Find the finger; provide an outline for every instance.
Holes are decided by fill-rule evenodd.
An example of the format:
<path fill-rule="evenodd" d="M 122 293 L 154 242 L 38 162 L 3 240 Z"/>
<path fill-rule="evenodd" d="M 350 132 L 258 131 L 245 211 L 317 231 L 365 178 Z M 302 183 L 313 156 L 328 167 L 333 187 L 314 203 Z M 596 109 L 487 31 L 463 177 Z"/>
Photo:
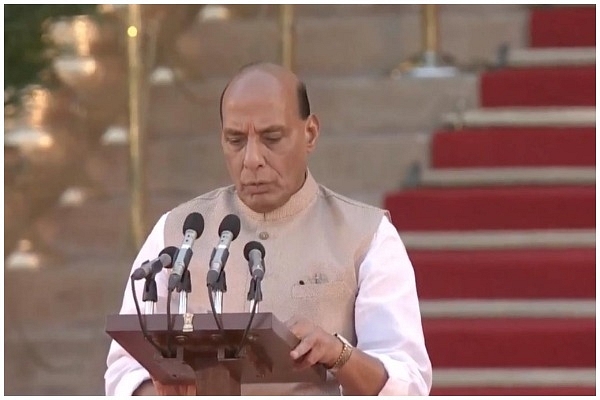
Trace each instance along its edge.
<path fill-rule="evenodd" d="M 293 369 L 297 371 L 303 370 L 308 368 L 312 365 L 308 359 L 307 355 L 301 357 L 293 362 Z"/>
<path fill-rule="evenodd" d="M 288 327 L 288 328 L 292 334 L 298 338 L 299 339 L 301 339 L 303 335 L 301 334 L 303 333 L 301 328 L 299 325 L 295 324 Z"/>
<path fill-rule="evenodd" d="M 288 328 L 295 336 L 301 339 L 309 334 L 314 328 L 313 324 L 309 320 L 297 318 L 293 322 Z"/>
<path fill-rule="evenodd" d="M 314 365 L 319 363 L 321 356 L 316 348 L 312 348 L 311 350 L 297 361 L 299 367 L 302 369 L 308 368 L 314 366 Z"/>
<path fill-rule="evenodd" d="M 296 347 L 290 352 L 290 356 L 291 356 L 293 360 L 296 360 L 308 353 L 312 349 L 314 345 L 315 339 L 315 335 L 309 335 L 304 337 Z"/>
<path fill-rule="evenodd" d="M 315 346 L 304 356 L 304 361 L 308 366 L 312 366 L 320 362 L 323 356 L 323 351 L 321 347 L 319 346 Z"/>
<path fill-rule="evenodd" d="M 303 335 L 302 334 L 302 327 L 300 323 L 299 322 L 297 317 L 292 317 L 292 318 L 287 321 L 286 320 L 286 325 L 292 334 L 294 334 L 297 338 L 301 339 Z"/>

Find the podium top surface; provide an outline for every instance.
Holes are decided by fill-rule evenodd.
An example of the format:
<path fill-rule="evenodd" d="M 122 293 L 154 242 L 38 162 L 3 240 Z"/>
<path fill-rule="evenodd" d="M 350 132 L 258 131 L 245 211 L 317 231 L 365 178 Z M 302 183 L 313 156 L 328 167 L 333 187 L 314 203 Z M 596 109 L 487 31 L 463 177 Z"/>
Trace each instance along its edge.
<path fill-rule="evenodd" d="M 173 349 L 179 347 L 180 355 L 176 358 L 164 358 L 150 342 L 144 337 L 138 316 L 134 314 L 108 315 L 106 321 L 106 332 L 148 371 L 157 380 L 164 383 L 189 382 L 194 380 L 198 369 L 219 364 L 225 366 L 240 384 L 251 383 L 279 383 L 308 382 L 319 384 L 325 382 L 326 370 L 321 366 L 315 366 L 309 369 L 300 371 L 295 370 L 289 353 L 300 341 L 288 328 L 271 313 L 256 313 L 243 348 L 238 357 L 234 357 L 250 318 L 250 313 L 227 313 L 219 315 L 223 328 L 223 333 L 219 329 L 212 314 L 193 314 L 189 331 L 183 332 L 184 322 L 183 314 L 172 314 L 173 328 L 172 335 L 168 335 L 167 314 L 141 315 L 147 333 L 159 346 L 166 349 L 169 341 Z"/>

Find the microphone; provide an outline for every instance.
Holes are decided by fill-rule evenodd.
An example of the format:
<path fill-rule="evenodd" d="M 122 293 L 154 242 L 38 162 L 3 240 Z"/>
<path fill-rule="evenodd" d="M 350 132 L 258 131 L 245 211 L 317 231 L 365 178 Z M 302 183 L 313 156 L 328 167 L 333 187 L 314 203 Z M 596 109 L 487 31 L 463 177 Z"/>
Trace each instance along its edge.
<path fill-rule="evenodd" d="M 176 255 L 171 274 L 169 277 L 168 288 L 169 291 L 173 291 L 178 286 L 181 281 L 183 276 L 186 271 L 192 256 L 193 252 L 191 248 L 194 242 L 202 233 L 204 229 L 204 219 L 200 213 L 195 212 L 189 214 L 186 218 L 183 227 L 184 240 Z"/>
<path fill-rule="evenodd" d="M 151 276 L 158 273 L 164 268 L 170 268 L 172 265 L 172 261 L 175 257 L 177 251 L 177 247 L 171 246 L 164 249 L 160 252 L 158 257 L 151 261 L 146 261 L 138 268 L 132 273 L 131 278 L 134 280 L 140 280 Z"/>
<path fill-rule="evenodd" d="M 235 354 L 238 357 L 244 346 L 246 340 L 255 315 L 258 309 L 258 303 L 262 301 L 262 297 L 261 282 L 264 277 L 265 269 L 264 262 L 265 250 L 263 245 L 256 241 L 250 241 L 245 246 L 243 252 L 244 256 L 248 262 L 248 266 L 252 277 L 247 297 L 247 300 L 250 301 L 251 309 L 251 314 L 250 319 L 243 334 L 241 342 Z"/>
<path fill-rule="evenodd" d="M 264 246 L 260 243 L 256 241 L 251 241 L 246 244 L 244 248 L 244 256 L 248 262 L 249 270 L 251 275 L 253 279 L 262 280 L 264 276 L 265 272 L 265 266 L 264 261 L 265 251 Z"/>
<path fill-rule="evenodd" d="M 213 288 L 216 283 L 227 261 L 229 254 L 229 247 L 232 241 L 236 239 L 240 231 L 240 221 L 239 217 L 233 214 L 228 214 L 222 221 L 219 227 L 219 233 L 220 239 L 218 245 L 214 248 L 212 253 L 207 276 L 207 285 Z"/>

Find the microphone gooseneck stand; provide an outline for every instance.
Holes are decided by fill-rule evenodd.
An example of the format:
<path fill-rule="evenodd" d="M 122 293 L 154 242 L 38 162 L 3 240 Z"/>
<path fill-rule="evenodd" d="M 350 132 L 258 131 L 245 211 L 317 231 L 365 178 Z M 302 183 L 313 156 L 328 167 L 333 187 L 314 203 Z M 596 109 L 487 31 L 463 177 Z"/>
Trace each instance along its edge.
<path fill-rule="evenodd" d="M 184 324 L 182 330 L 184 332 L 189 332 L 193 331 L 192 315 L 189 314 L 187 305 L 188 303 L 188 297 L 192 290 L 191 277 L 190 271 L 186 270 L 183 275 L 180 287 L 178 287 L 178 292 L 180 293 L 179 312 L 184 318 Z"/>
<path fill-rule="evenodd" d="M 243 349 L 248 336 L 249 331 L 252 325 L 253 320 L 258 309 L 258 305 L 262 299 L 261 283 L 265 272 L 265 262 L 264 264 L 265 251 L 264 246 L 260 243 L 256 241 L 251 241 L 246 244 L 243 251 L 245 257 L 248 262 L 248 267 L 252 278 L 247 296 L 247 300 L 250 301 L 251 313 L 249 320 L 236 353 L 237 358 Z"/>
<path fill-rule="evenodd" d="M 224 333 L 223 325 L 219 316 L 223 311 L 223 293 L 227 292 L 226 276 L 225 271 L 221 269 L 221 272 L 218 276 L 215 282 L 211 281 L 207 282 L 208 292 L 211 308 L 211 310 L 218 328 L 223 335 Z"/>
<path fill-rule="evenodd" d="M 142 299 L 145 305 L 145 310 L 144 314 L 149 315 L 154 314 L 157 301 L 158 301 L 157 287 L 154 274 L 151 274 L 145 278 L 144 290 Z"/>
<path fill-rule="evenodd" d="M 235 358 L 238 358 L 243 349 L 248 336 L 249 331 L 256 313 L 258 310 L 258 305 L 260 301 L 262 301 L 261 278 L 253 278 L 251 282 L 247 297 L 247 300 L 250 301 L 251 313 L 249 320 L 242 337 L 241 341 L 235 354 Z"/>
<path fill-rule="evenodd" d="M 250 301 L 250 306 L 251 310 L 259 311 L 259 302 L 262 301 L 261 279 L 253 279 L 250 284 L 249 293 L 248 291 L 247 300 Z"/>
<path fill-rule="evenodd" d="M 157 285 L 155 280 L 158 273 L 164 268 L 171 268 L 172 264 L 177 248 L 173 246 L 169 246 L 162 250 L 157 258 L 151 261 L 146 261 L 131 274 L 131 288 L 140 327 L 145 338 L 164 356 L 168 355 L 169 350 L 161 347 L 148 335 L 145 322 L 145 315 L 153 315 L 156 311 L 156 305 L 158 301 Z M 142 297 L 144 304 L 144 318 L 142 315 L 136 293 L 136 288 L 135 281 L 143 279 L 145 278 Z"/>
<path fill-rule="evenodd" d="M 167 347 L 172 357 L 175 357 L 176 352 L 171 345 L 171 339 L 173 335 L 173 324 L 174 320 L 171 315 L 171 299 L 173 291 L 176 290 L 179 294 L 178 314 L 181 314 L 184 320 L 182 332 L 188 332 L 193 330 L 193 326 L 191 323 L 191 319 L 188 314 L 187 302 L 189 293 L 192 291 L 191 276 L 190 270 L 186 269 L 182 275 L 181 279 L 174 286 L 173 290 L 169 290 L 168 289 L 167 308 Z"/>
<path fill-rule="evenodd" d="M 191 277 L 188 269 L 193 253 L 192 247 L 195 241 L 202 235 L 204 228 L 204 220 L 201 214 L 197 212 L 192 212 L 185 219 L 182 230 L 184 237 L 183 243 L 177 251 L 174 260 L 171 274 L 169 276 L 167 290 L 168 290 L 167 301 L 167 346 L 173 358 L 176 356 L 171 346 L 172 337 L 174 336 L 173 327 L 174 320 L 171 315 L 171 300 L 172 294 L 175 289 L 180 293 L 179 300 L 179 313 L 183 315 L 184 321 L 183 332 L 193 330 L 193 324 L 190 330 L 191 320 L 187 313 L 187 297 L 189 292 L 191 292 Z"/>
<path fill-rule="evenodd" d="M 177 292 L 180 293 L 179 304 L 179 314 L 183 315 L 187 314 L 187 303 L 189 292 L 190 294 L 192 290 L 191 279 L 191 275 L 189 270 L 186 270 L 183 275 L 180 283 L 177 288 Z"/>
<path fill-rule="evenodd" d="M 135 281 L 137 280 L 133 277 L 131 277 L 130 282 L 136 311 L 141 329 L 144 337 L 163 357 L 167 357 L 170 352 L 169 348 L 165 349 L 158 345 L 150 335 L 148 334 L 144 318 L 141 312 L 136 292 Z M 145 314 L 150 314 L 154 312 L 154 306 L 157 301 L 156 283 L 154 278 L 154 274 L 150 274 L 146 279 L 144 286 L 143 300 L 145 303 Z"/>
<path fill-rule="evenodd" d="M 223 295 L 227 290 L 225 270 L 225 266 L 229 257 L 229 248 L 232 242 L 236 239 L 240 232 L 241 224 L 240 218 L 234 214 L 228 214 L 223 219 L 220 224 L 218 229 L 219 241 L 216 247 L 214 247 L 210 258 L 209 267 L 206 278 L 209 299 L 212 313 L 220 333 L 224 337 L 225 333 L 220 315 L 223 313 Z"/>

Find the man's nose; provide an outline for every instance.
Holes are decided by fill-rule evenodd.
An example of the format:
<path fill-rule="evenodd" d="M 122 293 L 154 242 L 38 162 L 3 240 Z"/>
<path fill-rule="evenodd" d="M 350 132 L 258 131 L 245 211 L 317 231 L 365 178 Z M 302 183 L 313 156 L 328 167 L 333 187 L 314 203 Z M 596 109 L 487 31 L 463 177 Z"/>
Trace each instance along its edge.
<path fill-rule="evenodd" d="M 261 144 L 257 138 L 249 138 L 246 145 L 245 149 L 244 160 L 244 166 L 251 170 L 255 170 L 264 165 L 264 159 L 262 153 Z"/>

